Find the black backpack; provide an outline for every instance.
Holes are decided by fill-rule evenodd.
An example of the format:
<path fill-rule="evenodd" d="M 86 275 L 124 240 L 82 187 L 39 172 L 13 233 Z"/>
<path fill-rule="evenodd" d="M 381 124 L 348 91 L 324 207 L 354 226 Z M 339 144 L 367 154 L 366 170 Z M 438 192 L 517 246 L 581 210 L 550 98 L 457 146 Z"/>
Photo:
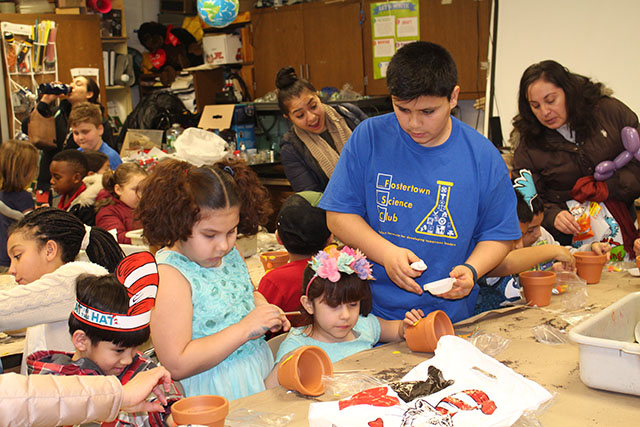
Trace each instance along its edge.
<path fill-rule="evenodd" d="M 178 123 L 184 128 L 192 127 L 196 126 L 199 120 L 199 114 L 193 114 L 188 110 L 178 96 L 166 91 L 158 91 L 150 94 L 143 98 L 127 117 L 118 137 L 118 147 L 122 147 L 126 133 L 128 129 L 148 129 L 165 130 L 171 127 L 172 123 Z"/>

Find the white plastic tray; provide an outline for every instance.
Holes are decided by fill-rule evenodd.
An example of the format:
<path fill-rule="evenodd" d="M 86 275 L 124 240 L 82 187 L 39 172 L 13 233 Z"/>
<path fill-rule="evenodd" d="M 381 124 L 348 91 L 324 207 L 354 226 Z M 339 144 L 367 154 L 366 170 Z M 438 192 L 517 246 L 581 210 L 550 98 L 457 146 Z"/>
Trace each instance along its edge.
<path fill-rule="evenodd" d="M 579 344 L 580 374 L 581 380 L 590 387 L 630 394 L 640 395 L 640 344 L 635 343 L 634 330 L 636 325 L 640 320 L 640 291 L 628 295 L 604 309 L 597 314 L 574 327 L 569 333 L 570 339 Z"/>

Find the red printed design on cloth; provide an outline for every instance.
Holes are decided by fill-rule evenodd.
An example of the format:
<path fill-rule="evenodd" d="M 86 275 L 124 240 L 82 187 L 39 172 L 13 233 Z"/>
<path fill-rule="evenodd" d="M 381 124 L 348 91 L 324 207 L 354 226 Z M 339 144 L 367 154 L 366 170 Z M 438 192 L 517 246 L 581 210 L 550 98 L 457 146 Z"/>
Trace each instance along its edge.
<path fill-rule="evenodd" d="M 339 401 L 339 409 L 342 410 L 350 406 L 363 405 L 369 405 L 379 407 L 388 407 L 398 405 L 399 401 L 397 397 L 387 395 L 388 387 L 378 387 L 376 388 L 368 389 L 355 394 L 350 399 Z"/>
<path fill-rule="evenodd" d="M 495 411 L 497 407 L 494 401 L 491 400 L 485 392 L 475 389 L 469 389 L 443 398 L 436 407 L 437 411 L 444 415 L 448 414 L 452 416 L 459 411 L 466 411 L 480 409 L 483 414 L 490 415 Z"/>
<path fill-rule="evenodd" d="M 378 419 L 368 422 L 368 425 L 371 427 L 384 427 L 384 423 L 382 419 L 380 418 L 376 418 Z"/>

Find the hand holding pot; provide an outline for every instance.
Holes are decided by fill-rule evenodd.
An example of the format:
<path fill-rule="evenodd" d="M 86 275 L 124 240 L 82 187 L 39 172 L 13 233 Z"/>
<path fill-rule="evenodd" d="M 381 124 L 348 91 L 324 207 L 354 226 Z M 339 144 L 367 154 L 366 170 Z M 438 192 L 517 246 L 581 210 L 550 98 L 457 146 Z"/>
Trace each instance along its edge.
<path fill-rule="evenodd" d="M 407 327 L 405 333 L 405 337 L 407 344 L 412 351 L 417 352 L 433 352 L 437 345 L 439 338 L 444 335 L 454 335 L 454 327 L 446 313 L 440 310 L 437 310 L 430 313 L 424 318 L 420 319 L 417 323 Z"/>
<path fill-rule="evenodd" d="M 407 329 L 410 326 L 414 326 L 425 316 L 423 310 L 419 309 L 413 309 L 405 313 L 405 317 L 402 323 L 402 332 L 401 336 L 404 337 Z"/>

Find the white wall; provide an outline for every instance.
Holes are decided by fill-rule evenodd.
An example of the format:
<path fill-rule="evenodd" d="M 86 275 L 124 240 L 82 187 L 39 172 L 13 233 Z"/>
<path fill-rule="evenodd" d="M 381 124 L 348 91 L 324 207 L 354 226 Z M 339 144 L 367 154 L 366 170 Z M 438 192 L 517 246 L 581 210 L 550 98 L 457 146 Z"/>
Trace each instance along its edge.
<path fill-rule="evenodd" d="M 133 31 L 138 29 L 144 22 L 157 21 L 160 7 L 160 1 L 127 0 L 125 2 L 125 16 L 127 29 L 128 45 L 142 52 L 146 51 L 140 43 L 137 34 Z"/>
<path fill-rule="evenodd" d="M 523 72 L 530 64 L 547 59 L 556 60 L 573 72 L 588 76 L 603 83 L 614 90 L 614 95 L 639 115 L 640 108 L 640 0 L 501 0 L 499 4 L 497 52 L 495 78 L 495 98 L 493 114 L 501 117 L 503 135 L 506 141 L 512 129 L 511 120 L 517 112 L 518 83 Z"/>

